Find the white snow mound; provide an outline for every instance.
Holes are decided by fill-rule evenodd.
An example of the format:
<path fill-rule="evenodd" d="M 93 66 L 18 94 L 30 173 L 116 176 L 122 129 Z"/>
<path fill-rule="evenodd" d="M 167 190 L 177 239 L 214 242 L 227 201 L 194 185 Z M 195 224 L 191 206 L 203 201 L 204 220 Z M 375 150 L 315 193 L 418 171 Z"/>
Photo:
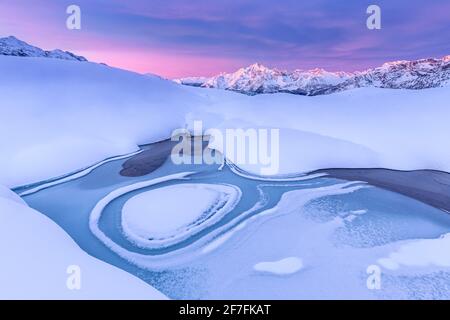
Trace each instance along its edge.
<path fill-rule="evenodd" d="M 113 266 L 96 259 L 86 253 L 59 227 L 52 221 L 40 213 L 17 201 L 17 196 L 12 192 L 2 187 L 0 193 L 0 254 L 3 258 L 0 267 L 0 299 L 167 299 L 164 295 L 134 276 Z M 80 275 L 79 289 L 66 285 L 73 270 L 80 270 Z"/>

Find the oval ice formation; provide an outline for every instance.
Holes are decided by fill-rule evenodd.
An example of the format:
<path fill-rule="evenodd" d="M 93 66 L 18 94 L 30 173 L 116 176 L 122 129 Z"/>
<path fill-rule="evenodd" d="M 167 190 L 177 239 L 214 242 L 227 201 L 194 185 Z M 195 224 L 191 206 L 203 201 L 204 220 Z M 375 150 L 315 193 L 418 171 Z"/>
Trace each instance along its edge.
<path fill-rule="evenodd" d="M 230 185 L 210 184 L 196 184 L 186 183 L 162 187 L 141 193 L 129 199 L 122 208 L 122 229 L 125 236 L 136 245 L 145 248 L 158 248 L 170 246 L 186 239 L 218 221 L 235 207 L 241 196 L 241 192 L 239 188 Z"/>

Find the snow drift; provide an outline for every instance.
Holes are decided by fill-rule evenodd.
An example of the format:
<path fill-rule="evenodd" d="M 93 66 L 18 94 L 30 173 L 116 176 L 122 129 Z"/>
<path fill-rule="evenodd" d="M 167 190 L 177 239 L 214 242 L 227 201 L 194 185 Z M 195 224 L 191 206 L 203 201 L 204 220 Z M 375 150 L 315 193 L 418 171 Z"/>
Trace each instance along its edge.
<path fill-rule="evenodd" d="M 0 299 L 167 299 L 164 295 L 137 278 L 119 269 L 92 257 L 80 249 L 70 237 L 52 221 L 45 216 L 28 207 L 17 195 L 0 186 L 0 253 L 3 257 L 0 269 Z M 66 283 L 68 277 L 67 268 L 72 265 L 80 266 L 81 276 L 81 290 L 69 290 Z"/>
<path fill-rule="evenodd" d="M 44 180 L 83 168 L 107 158 L 136 151 L 139 145 L 169 138 L 174 129 L 192 126 L 192 121 L 201 120 L 205 130 L 209 128 L 280 128 L 280 174 L 290 174 L 326 168 L 380 167 L 409 170 L 418 169 L 433 169 L 450 171 L 450 150 L 447 145 L 450 134 L 449 87 L 418 90 L 363 88 L 313 97 L 283 94 L 248 96 L 221 90 L 182 86 L 170 81 L 125 71 L 98 64 L 45 57 L 26 57 L 0 56 L 0 146 L 2 153 L 0 160 L 0 185 L 11 187 Z M 28 292 L 29 298 L 74 297 L 64 284 L 45 276 L 51 273 L 64 272 L 67 265 L 75 263 L 85 266 L 93 287 L 88 287 L 75 297 L 130 297 L 128 293 L 141 297 L 154 297 L 148 286 L 107 265 L 102 264 L 82 252 L 67 235 L 42 215 L 25 206 L 22 200 L 5 188 L 0 187 L 0 250 L 4 257 L 15 257 L 2 264 L 0 283 L 14 291 L 0 293 L 9 298 L 18 296 L 18 292 Z M 49 264 L 45 261 L 52 261 L 52 269 L 45 269 Z M 20 278 L 8 276 L 12 274 L 21 274 Z M 38 275 L 29 272 L 30 265 Z M 257 168 L 243 168 L 257 172 Z M 47 285 L 48 291 L 42 291 Z M 10 246 L 12 240 L 16 245 Z"/>
<path fill-rule="evenodd" d="M 401 170 L 430 169 L 450 171 L 450 149 L 445 147 L 450 133 L 448 123 L 449 115 L 450 88 L 446 87 L 411 91 L 399 89 L 360 88 L 334 94 L 312 97 L 282 94 L 247 96 L 227 91 L 182 86 L 156 77 L 149 77 L 93 63 L 41 58 L 31 58 L 0 56 L 0 93 L 2 100 L 0 107 L 0 143 L 4 156 L 0 158 L 0 183 L 12 187 L 39 181 L 71 172 L 110 157 L 136 151 L 139 145 L 169 138 L 174 129 L 188 127 L 196 120 L 202 120 L 204 128 L 280 128 L 280 174 L 296 173 L 326 168 L 382 167 Z M 259 168 L 244 168 L 257 173 Z"/>
<path fill-rule="evenodd" d="M 0 56 L 0 96 L 2 97 L 0 107 L 0 145 L 4 156 L 0 158 L 0 183 L 11 187 L 38 181 L 57 176 L 85 167 L 110 156 L 128 153 L 137 149 L 137 145 L 156 141 L 170 137 L 171 131 L 184 125 L 184 113 L 188 110 L 192 110 L 198 102 L 194 94 L 187 92 L 184 88 L 173 83 L 93 63 L 43 58 L 32 58 Z"/>
<path fill-rule="evenodd" d="M 202 110 L 190 113 L 186 118 L 190 128 L 195 119 L 202 119 L 204 128 L 280 128 L 280 174 L 289 174 L 328 168 L 374 168 L 378 167 L 403 170 L 432 169 L 450 172 L 450 149 L 445 147 L 450 136 L 450 129 L 448 122 L 450 111 L 448 104 L 450 100 L 450 87 L 445 87 L 412 91 L 400 89 L 361 88 L 329 95 L 309 97 L 286 94 L 277 94 L 250 96 L 214 89 L 190 88 L 196 92 L 202 92 L 207 102 Z M 244 166 L 244 168 L 255 173 L 261 172 L 259 167 Z"/>

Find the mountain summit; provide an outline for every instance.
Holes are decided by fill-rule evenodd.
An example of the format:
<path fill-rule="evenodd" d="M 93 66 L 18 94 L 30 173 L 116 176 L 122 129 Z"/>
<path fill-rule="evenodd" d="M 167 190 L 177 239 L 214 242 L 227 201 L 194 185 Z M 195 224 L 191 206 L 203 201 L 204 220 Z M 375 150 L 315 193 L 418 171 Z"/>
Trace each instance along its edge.
<path fill-rule="evenodd" d="M 304 95 L 320 95 L 362 87 L 373 87 L 397 89 L 421 89 L 438 87 L 450 84 L 450 56 L 446 56 L 441 59 L 424 59 L 413 61 L 397 61 L 385 63 L 380 67 L 360 72 L 329 72 L 322 69 L 305 70 L 296 70 L 291 72 L 272 69 L 256 63 L 232 73 L 224 73 L 210 78 L 200 77 L 191 77 L 174 80 L 181 84 L 209 88 L 215 88 L 229 90 L 251 95 L 266 93 L 276 93 L 281 92 Z"/>
<path fill-rule="evenodd" d="M 61 59 L 65 60 L 82 61 L 87 61 L 87 59 L 81 56 L 78 56 L 72 53 L 67 51 L 63 51 L 58 49 L 50 51 L 46 51 L 20 40 L 13 36 L 8 36 L 10 37 L 0 38 L 0 55 L 14 56 L 27 57 L 41 57 Z"/>

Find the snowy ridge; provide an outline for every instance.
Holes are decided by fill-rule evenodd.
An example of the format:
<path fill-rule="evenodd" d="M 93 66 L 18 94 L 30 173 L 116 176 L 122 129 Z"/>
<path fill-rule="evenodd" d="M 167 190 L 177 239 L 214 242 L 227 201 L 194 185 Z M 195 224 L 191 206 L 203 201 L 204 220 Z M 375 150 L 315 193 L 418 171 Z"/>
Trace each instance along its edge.
<path fill-rule="evenodd" d="M 200 87 L 206 82 L 210 79 L 206 77 L 186 77 L 188 78 L 179 79 L 175 79 L 174 81 L 180 84 L 182 84 L 196 87 Z"/>
<path fill-rule="evenodd" d="M 291 72 L 268 68 L 260 64 L 256 63 L 233 73 L 224 73 L 210 78 L 198 77 L 181 78 L 174 81 L 178 83 L 191 86 L 222 89 L 234 91 L 250 95 L 265 93 L 276 93 L 281 92 L 304 95 L 315 95 L 328 94 L 355 88 L 370 87 L 397 89 L 421 89 L 445 86 L 450 83 L 450 56 L 446 56 L 441 59 L 424 59 L 413 61 L 397 61 L 385 63 L 380 67 L 360 72 L 349 73 L 345 72 L 329 72 L 322 69 L 315 69 L 307 71 L 297 70 Z"/>
<path fill-rule="evenodd" d="M 81 56 L 78 56 L 70 52 L 57 49 L 50 51 L 46 51 L 37 47 L 30 45 L 25 42 L 20 40 L 13 36 L 8 36 L 10 37 L 0 38 L 0 55 L 14 56 L 27 57 L 40 57 L 61 59 L 65 60 L 80 61 L 87 61 L 87 59 Z"/>

